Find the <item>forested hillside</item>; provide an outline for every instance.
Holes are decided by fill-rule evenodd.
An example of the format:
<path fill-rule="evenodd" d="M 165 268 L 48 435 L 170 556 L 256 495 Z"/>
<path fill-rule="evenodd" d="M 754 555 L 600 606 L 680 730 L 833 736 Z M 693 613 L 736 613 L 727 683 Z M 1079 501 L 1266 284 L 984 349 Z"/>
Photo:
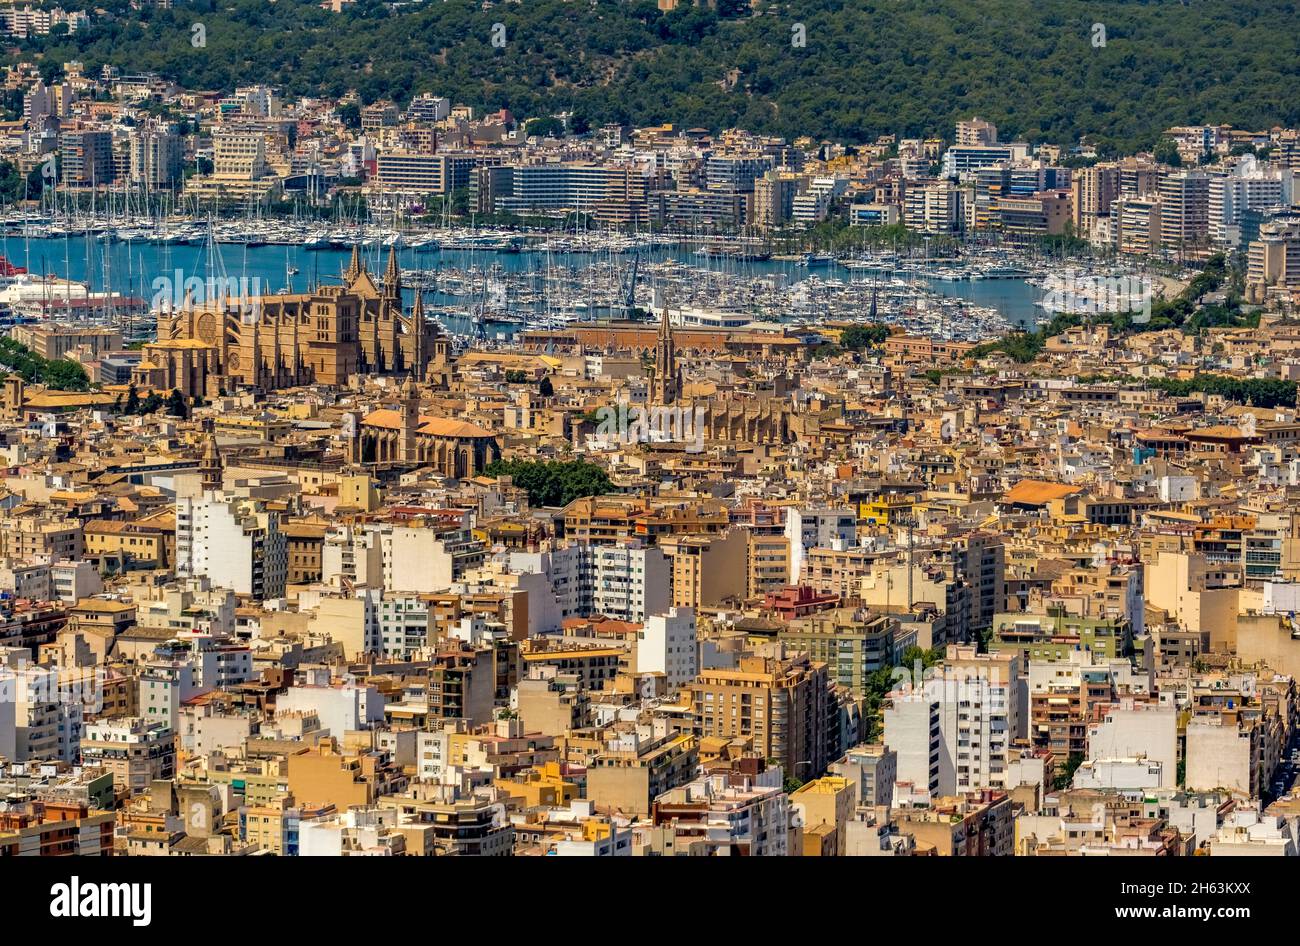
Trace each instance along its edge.
<path fill-rule="evenodd" d="M 291 95 L 358 90 L 367 101 L 386 96 L 401 102 L 424 90 L 489 109 L 508 107 L 520 117 L 570 109 L 583 122 L 679 123 L 865 141 L 890 130 L 911 135 L 949 133 L 954 119 L 977 113 L 1014 135 L 1069 145 L 1085 133 L 1110 149 L 1151 146 L 1162 128 L 1180 123 L 1226 123 L 1253 128 L 1300 123 L 1300 17 L 1296 3 L 1271 0 L 1165 0 L 1083 3 L 1073 0 L 806 0 L 749 7 L 740 0 L 720 0 L 719 11 L 690 7 L 664 14 L 649 0 L 539 0 L 483 6 L 460 0 L 389 6 L 365 0 L 336 15 L 306 0 L 179 0 L 174 10 L 129 10 L 124 0 L 94 3 L 85 4 L 96 21 L 85 33 L 34 38 L 11 49 L 10 59 L 36 54 L 48 75 L 74 57 L 93 69 L 108 62 L 131 72 L 156 70 L 192 88 L 225 89 L 255 81 L 275 83 Z M 807 31 L 804 48 L 792 47 L 792 27 L 801 22 Z M 491 45 L 494 22 L 507 27 L 504 49 Z M 196 22 L 204 26 L 206 47 L 195 48 L 191 41 Z M 1095 45 L 1094 22 L 1105 26 L 1105 46 Z"/>

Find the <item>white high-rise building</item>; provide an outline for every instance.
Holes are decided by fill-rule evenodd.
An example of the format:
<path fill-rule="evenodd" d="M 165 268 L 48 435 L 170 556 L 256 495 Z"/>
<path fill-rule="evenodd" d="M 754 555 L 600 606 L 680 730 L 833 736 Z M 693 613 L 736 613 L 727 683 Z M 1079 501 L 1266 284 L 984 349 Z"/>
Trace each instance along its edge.
<path fill-rule="evenodd" d="M 945 659 L 919 687 L 903 688 L 893 694 L 885 712 L 885 744 L 898 754 L 898 781 L 944 795 L 1006 786 L 1008 767 L 1013 757 L 1013 743 L 1026 735 L 1026 682 L 1020 671 L 1020 658 L 1013 654 L 978 654 L 974 646 L 949 645 Z"/>
<path fill-rule="evenodd" d="M 884 710 L 884 739 L 886 746 L 897 755 L 896 783 L 908 783 L 914 788 L 937 794 L 943 784 L 953 784 L 951 757 L 944 751 L 941 724 L 940 702 L 938 695 L 918 690 L 892 694 Z"/>
<path fill-rule="evenodd" d="M 628 545 L 590 546 L 594 573 L 592 610 L 611 618 L 631 622 L 644 622 L 652 614 L 666 611 L 671 606 L 671 566 L 664 554 L 657 548 Z"/>
<path fill-rule="evenodd" d="M 1280 169 L 1260 170 L 1253 157 L 1247 156 L 1226 175 L 1216 175 L 1210 179 L 1208 205 L 1210 240 L 1216 245 L 1235 248 L 1242 244 L 1242 218 L 1247 211 L 1262 211 L 1282 205 L 1284 200 L 1284 187 L 1283 174 Z"/>
<path fill-rule="evenodd" d="M 698 645 L 694 608 L 673 607 L 667 613 L 651 615 L 638 635 L 636 646 L 636 668 L 638 673 L 663 673 L 670 688 L 679 687 L 693 680 L 699 670 Z"/>
<path fill-rule="evenodd" d="M 227 496 L 209 491 L 200 497 L 179 497 L 176 503 L 176 570 L 178 575 L 189 577 L 207 577 L 214 584 L 260 600 L 272 599 L 284 596 L 287 579 L 287 541 L 279 525 L 279 515 L 260 500 Z"/>
<path fill-rule="evenodd" d="M 857 517 L 852 507 L 824 507 L 820 508 L 791 508 L 786 512 L 785 535 L 790 543 L 790 564 L 789 581 L 791 585 L 798 584 L 808 549 L 816 547 L 841 548 L 855 545 L 857 532 Z"/>
<path fill-rule="evenodd" d="M 519 574 L 542 574 L 555 600 L 537 600 L 538 612 L 562 618 L 598 613 L 617 620 L 643 624 L 650 615 L 666 613 L 672 604 L 671 564 L 660 549 L 630 542 L 613 545 L 575 544 L 543 552 L 514 552 L 510 558 L 510 569 Z M 530 600 L 529 609 L 532 614 L 534 602 Z"/>

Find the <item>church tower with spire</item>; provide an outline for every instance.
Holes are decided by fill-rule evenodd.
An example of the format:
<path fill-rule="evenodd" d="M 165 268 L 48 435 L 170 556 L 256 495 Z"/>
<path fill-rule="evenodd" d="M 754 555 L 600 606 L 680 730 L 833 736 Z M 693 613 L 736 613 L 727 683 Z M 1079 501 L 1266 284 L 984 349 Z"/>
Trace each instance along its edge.
<path fill-rule="evenodd" d="M 199 469 L 201 480 L 201 488 L 204 493 L 220 491 L 223 485 L 223 467 L 214 433 L 209 433 L 206 439 L 205 450 L 199 465 Z"/>
<path fill-rule="evenodd" d="M 655 351 L 655 360 L 650 402 L 655 405 L 669 405 L 675 403 L 681 393 L 681 373 L 676 358 L 675 346 L 668 308 L 664 306 Z"/>
<path fill-rule="evenodd" d="M 417 433 L 419 426 L 420 392 L 413 376 L 408 376 L 401 389 L 401 416 L 400 435 L 398 445 L 398 460 L 404 463 L 414 463 L 418 460 Z"/>

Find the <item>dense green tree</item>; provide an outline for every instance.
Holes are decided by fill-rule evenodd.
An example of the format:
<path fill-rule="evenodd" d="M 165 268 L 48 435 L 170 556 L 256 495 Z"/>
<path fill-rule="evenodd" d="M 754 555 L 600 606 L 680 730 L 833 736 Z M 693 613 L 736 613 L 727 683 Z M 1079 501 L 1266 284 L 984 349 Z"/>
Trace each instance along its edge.
<path fill-rule="evenodd" d="M 40 383 L 52 389 L 83 392 L 89 390 L 90 382 L 85 370 L 75 362 L 64 359 L 46 360 L 25 346 L 8 337 L 2 337 L 0 341 L 0 364 L 15 372 L 27 383 Z"/>
<path fill-rule="evenodd" d="M 890 336 L 890 330 L 888 325 L 854 325 L 844 330 L 841 334 L 839 343 L 841 347 L 851 350 L 860 350 L 870 347 L 878 347 Z"/>
<path fill-rule="evenodd" d="M 1054 778 L 1053 788 L 1057 791 L 1064 791 L 1071 787 L 1075 773 L 1084 760 L 1084 755 L 1077 753 L 1070 753 L 1061 771 Z"/>
<path fill-rule="evenodd" d="M 79 364 L 65 359 L 58 359 L 45 362 L 38 379 L 50 389 L 83 392 L 89 390 L 90 384 L 88 375 Z"/>
<path fill-rule="evenodd" d="M 171 416 L 181 418 L 188 417 L 188 408 L 183 393 L 178 389 L 173 389 L 167 400 L 167 413 Z"/>
<path fill-rule="evenodd" d="M 525 126 L 525 131 L 528 136 L 551 137 L 561 137 L 564 132 L 564 123 L 559 119 L 552 117 L 547 117 L 529 120 Z"/>
<path fill-rule="evenodd" d="M 361 127 L 360 115 L 360 108 L 358 104 L 354 102 L 349 102 L 340 106 L 338 110 L 338 115 L 340 119 L 347 128 L 358 129 Z"/>
<path fill-rule="evenodd" d="M 1175 167 L 1181 166 L 1182 160 L 1175 141 L 1170 138 L 1162 138 L 1156 145 L 1153 153 L 1155 158 L 1162 163 Z"/>
<path fill-rule="evenodd" d="M 1296 382 L 1273 378 L 1250 378 L 1246 379 L 1214 374 L 1203 374 L 1187 380 L 1169 379 L 1150 379 L 1150 386 L 1172 396 L 1183 397 L 1196 393 L 1221 396 L 1229 400 L 1240 403 L 1252 402 L 1256 407 L 1271 408 L 1282 406 L 1292 406 L 1296 405 L 1297 387 Z"/>
<path fill-rule="evenodd" d="M 289 95 L 358 92 L 365 102 L 388 97 L 404 105 L 416 92 L 433 91 L 487 110 L 506 107 L 520 117 L 572 112 L 577 125 L 670 122 L 716 128 L 743 126 L 762 132 L 866 143 L 882 133 L 951 135 L 954 120 L 977 113 L 997 124 L 1004 138 L 1073 144 L 1086 133 L 1103 154 L 1154 146 L 1162 128 L 1211 120 L 1254 129 L 1300 123 L 1300 101 L 1286 65 L 1300 59 L 1300 38 L 1292 3 L 1251 3 L 1248 17 L 1231 0 L 1199 0 L 1171 15 L 1167 5 L 1133 0 L 1101 0 L 1084 13 L 1073 0 L 982 0 L 896 4 L 801 0 L 752 15 L 739 0 L 660 11 L 651 0 L 601 4 L 579 16 L 565 0 L 533 0 L 523 5 L 417 4 L 388 8 L 379 0 L 362 0 L 335 14 L 308 0 L 231 0 L 218 4 L 200 1 L 144 14 L 125 5 L 73 35 L 33 36 L 8 57 L 37 55 L 44 70 L 78 58 L 91 74 L 107 63 L 134 72 L 157 71 L 189 87 L 229 91 L 249 82 L 274 82 Z M 190 41 L 197 8 L 207 29 L 207 47 L 195 51 Z M 1107 23 L 1107 46 L 1091 47 L 1091 23 Z M 493 22 L 507 24 L 507 48 L 491 46 Z M 791 47 L 793 22 L 806 26 L 807 47 Z"/>
<path fill-rule="evenodd" d="M 598 465 L 582 461 L 512 461 L 498 460 L 488 465 L 485 471 L 488 476 L 510 475 L 515 485 L 527 491 L 531 505 L 550 507 L 564 506 L 578 498 L 603 494 L 613 491 L 613 485 L 604 469 Z"/>

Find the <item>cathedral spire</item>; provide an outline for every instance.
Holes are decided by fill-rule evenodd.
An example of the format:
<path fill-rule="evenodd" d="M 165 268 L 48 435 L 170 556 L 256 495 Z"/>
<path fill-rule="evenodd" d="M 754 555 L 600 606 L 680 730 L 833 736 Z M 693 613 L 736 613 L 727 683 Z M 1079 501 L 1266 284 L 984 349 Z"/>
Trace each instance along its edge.
<path fill-rule="evenodd" d="M 383 287 L 385 295 L 400 302 L 401 294 L 401 282 L 395 246 L 391 247 L 384 276 Z"/>
<path fill-rule="evenodd" d="M 652 404 L 667 405 L 674 403 L 680 394 L 681 384 L 680 370 L 677 363 L 669 310 L 665 305 L 660 325 L 655 351 L 655 361 L 652 392 Z"/>
<path fill-rule="evenodd" d="M 426 323 L 423 300 L 423 290 L 417 290 L 414 306 L 411 318 L 411 329 L 414 334 L 412 360 L 412 371 L 415 376 L 423 376 L 425 372 L 424 338 L 426 329 Z"/>
<path fill-rule="evenodd" d="M 353 243 L 351 259 L 349 266 L 344 275 L 345 282 L 351 284 L 365 269 L 361 256 L 359 243 Z"/>

